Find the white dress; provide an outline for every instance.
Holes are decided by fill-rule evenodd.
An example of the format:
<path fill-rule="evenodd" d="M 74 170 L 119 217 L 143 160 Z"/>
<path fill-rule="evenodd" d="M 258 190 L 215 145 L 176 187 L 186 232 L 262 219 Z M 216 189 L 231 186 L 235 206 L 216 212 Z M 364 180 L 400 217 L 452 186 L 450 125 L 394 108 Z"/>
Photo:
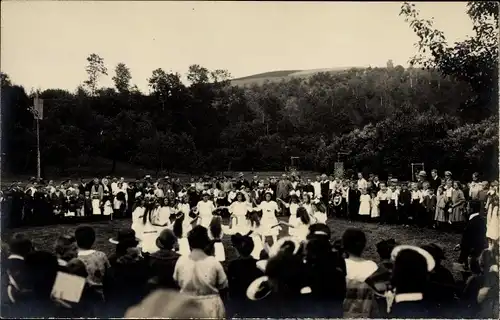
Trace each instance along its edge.
<path fill-rule="evenodd" d="M 263 236 L 276 236 L 280 233 L 278 227 L 272 228 L 274 226 L 278 224 L 278 220 L 276 216 L 276 212 L 279 211 L 278 204 L 274 201 L 262 201 L 260 205 L 259 204 L 259 209 L 262 210 L 262 218 L 260 222 L 260 234 Z"/>
<path fill-rule="evenodd" d="M 186 237 L 185 237 L 178 239 L 178 244 L 179 248 L 178 252 L 181 256 L 185 255 L 189 255 L 191 251 L 190 248 L 188 240 Z"/>
<path fill-rule="evenodd" d="M 492 200 L 494 199 L 488 199 L 487 214 L 487 228 L 486 237 L 492 240 L 498 240 L 499 236 L 499 227 L 500 227 L 498 199 Z"/>
<path fill-rule="evenodd" d="M 263 249 L 263 245 L 261 236 L 255 231 L 249 236 L 252 238 L 254 244 L 254 248 L 251 254 L 252 257 L 257 260 L 260 260 L 260 254 Z"/>
<path fill-rule="evenodd" d="M 250 231 L 249 221 L 248 221 L 246 216 L 249 210 L 251 210 L 251 204 L 245 201 L 241 202 L 239 201 L 235 201 L 229 206 L 229 211 L 234 217 L 232 221 L 232 228 L 228 230 L 232 234 L 238 233 L 245 234 Z"/>
<path fill-rule="evenodd" d="M 205 227 L 206 228 L 208 228 L 213 217 L 212 213 L 215 209 L 214 203 L 210 200 L 206 201 L 199 201 L 197 205 L 198 211 L 198 212 L 200 219 L 199 224 Z"/>
<path fill-rule="evenodd" d="M 132 224 L 131 228 L 135 231 L 136 235 L 141 241 L 139 245 L 142 249 L 143 252 L 154 253 L 160 249 L 156 246 L 156 240 L 158 236 L 158 231 L 156 227 L 150 223 L 148 218 L 144 224 L 143 221 L 143 216 L 145 213 L 145 207 L 137 207 L 132 214 Z"/>
<path fill-rule="evenodd" d="M 286 207 L 289 208 L 290 211 L 289 224 L 294 226 L 296 225 L 298 220 L 297 217 L 297 209 L 298 209 L 300 205 L 296 203 L 289 203 L 291 204 L 286 204 Z M 295 234 L 295 228 L 289 228 L 289 235 L 292 236 Z"/>
<path fill-rule="evenodd" d="M 323 212 L 319 211 L 315 211 L 313 217 L 314 215 L 315 221 L 316 219 L 315 223 L 321 223 L 325 224 L 327 220 L 327 214 Z"/>
<path fill-rule="evenodd" d="M 155 216 L 154 214 L 153 220 L 156 225 L 157 229 L 159 233 L 165 228 L 169 228 L 171 224 L 170 217 L 173 212 L 174 212 L 173 208 L 166 206 L 168 207 L 162 206 L 164 207 L 159 207 L 157 211 L 155 211 Z"/>
<path fill-rule="evenodd" d="M 294 237 L 298 239 L 300 241 L 305 241 L 307 236 L 309 233 L 309 226 L 308 224 L 304 224 L 300 219 L 297 219 L 295 224 L 293 227 L 289 228 L 289 235 Z"/>
<path fill-rule="evenodd" d="M 108 216 L 112 214 L 113 212 L 113 210 L 112 205 L 110 200 L 107 200 L 104 205 L 103 214 L 103 215 L 107 215 Z"/>
<path fill-rule="evenodd" d="M 371 203 L 371 199 L 370 195 L 366 194 L 362 194 L 360 197 L 360 204 L 359 211 L 359 215 L 366 216 L 370 216 Z"/>
<path fill-rule="evenodd" d="M 371 207 L 371 218 L 377 218 L 380 216 L 379 205 L 379 197 L 378 195 L 374 197 L 371 202 L 372 206 Z"/>
<path fill-rule="evenodd" d="M 228 284 L 228 280 L 223 268 L 219 261 L 213 256 L 209 256 L 196 260 L 191 258 L 191 255 L 183 255 L 177 260 L 174 271 L 173 277 L 179 286 L 181 293 L 189 294 L 200 303 L 208 318 L 221 319 L 225 319 L 225 308 L 219 294 L 219 290 L 227 288 Z"/>
<path fill-rule="evenodd" d="M 184 215 L 184 218 L 182 226 L 183 232 L 183 237 L 187 237 L 187 233 L 192 229 L 191 220 L 193 220 L 189 216 L 190 211 L 190 207 L 189 203 L 179 203 L 177 206 L 177 212 L 181 211 Z"/>

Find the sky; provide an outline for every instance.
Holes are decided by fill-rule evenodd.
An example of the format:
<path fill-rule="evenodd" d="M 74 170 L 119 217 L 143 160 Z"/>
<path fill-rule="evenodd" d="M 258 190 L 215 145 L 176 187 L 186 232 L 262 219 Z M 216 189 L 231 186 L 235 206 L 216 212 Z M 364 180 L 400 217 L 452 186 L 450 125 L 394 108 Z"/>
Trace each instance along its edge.
<path fill-rule="evenodd" d="M 160 68 L 185 75 L 190 64 L 198 64 L 212 70 L 226 68 L 234 78 L 275 70 L 296 70 L 343 67 L 385 66 L 390 58 L 396 64 L 407 66 L 409 58 L 416 53 L 415 43 L 418 38 L 399 14 L 401 2 L 252 2 L 124 1 L 1 1 L 1 71 L 7 73 L 13 82 L 24 86 L 27 90 L 34 89 L 60 88 L 72 91 L 86 79 L 86 57 L 92 53 L 100 54 L 108 70 L 108 75 L 99 79 L 100 86 L 113 87 L 112 78 L 116 64 L 123 62 L 131 69 L 132 81 L 144 92 L 148 92 L 147 81 L 154 69 Z M 444 32 L 449 42 L 459 41 L 472 34 L 472 24 L 466 13 L 466 2 L 417 2 L 417 7 L 425 18 L 434 18 L 436 27 Z"/>

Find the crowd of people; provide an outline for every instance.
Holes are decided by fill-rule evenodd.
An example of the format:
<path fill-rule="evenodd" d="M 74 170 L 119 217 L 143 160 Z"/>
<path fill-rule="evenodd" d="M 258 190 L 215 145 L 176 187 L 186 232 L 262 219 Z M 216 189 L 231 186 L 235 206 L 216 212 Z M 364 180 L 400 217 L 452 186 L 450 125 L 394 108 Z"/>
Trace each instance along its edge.
<path fill-rule="evenodd" d="M 487 217 L 489 237 L 498 239 L 498 182 L 479 181 L 479 173 L 474 173 L 470 182 L 464 184 L 452 178 L 452 172 L 446 171 L 443 178 L 439 177 L 437 170 L 432 170 L 429 178 L 424 170 L 418 173 L 414 182 L 401 182 L 390 176 L 384 181 L 380 181 L 377 175 L 371 174 L 367 177 L 359 172 L 357 179 L 343 179 L 328 175 L 317 176 L 315 180 L 302 178 L 297 174 L 264 180 L 256 176 L 249 182 L 241 174 L 238 178 L 224 177 L 204 177 L 183 184 L 180 180 L 167 177 L 155 180 L 149 176 L 133 181 L 108 177 L 87 182 L 82 179 L 76 184 L 69 180 L 57 185 L 52 181 L 45 183 L 33 180 L 25 187 L 16 182 L 2 194 L 2 211 L 4 224 L 14 227 L 32 224 L 44 224 L 81 217 L 106 217 L 110 218 L 131 217 L 135 207 L 143 203 L 146 196 L 152 195 L 159 206 L 188 213 L 204 199 L 206 194 L 215 207 L 221 207 L 223 217 L 229 213 L 226 207 L 235 202 L 237 194 L 241 193 L 245 199 L 253 208 L 259 207 L 270 191 L 271 201 L 276 202 L 277 208 L 271 216 L 290 216 L 295 221 L 297 207 L 304 207 L 316 221 L 323 222 L 328 217 L 346 218 L 352 220 L 375 221 L 384 224 L 399 224 L 407 226 L 453 229 L 461 232 L 466 221 L 467 212 L 471 203 L 478 203 L 481 215 Z M 201 215 L 211 210 L 201 202 Z M 210 219 L 210 213 L 205 221 L 206 227 Z"/>
<path fill-rule="evenodd" d="M 443 181 L 434 173 L 427 181 L 425 172 L 419 172 L 417 182 L 408 185 L 391 178 L 385 184 L 374 175 L 366 179 L 360 174 L 357 180 L 347 181 L 323 175 L 313 181 L 303 181 L 297 174 L 264 181 L 255 176 L 250 182 L 241 175 L 237 178 L 201 178 L 186 185 L 166 177 L 155 182 L 148 176 L 141 180 L 127 183 L 122 179 L 95 179 L 91 184 L 66 182 L 59 187 L 34 181 L 24 190 L 14 186 L 2 201 L 7 204 L 11 225 L 42 223 L 55 219 L 99 216 L 131 218 L 131 225 L 108 240 L 116 246 L 115 252 L 109 256 L 93 247 L 98 236 L 90 225 L 77 226 L 73 235 L 63 234 L 56 238 L 53 252 L 37 250 L 24 234 L 16 233 L 2 248 L 2 316 L 21 317 L 158 317 L 181 318 L 272 317 L 419 318 L 438 317 L 453 318 L 457 315 L 470 318 L 498 317 L 498 248 L 498 183 L 480 183 L 476 173 L 465 189 L 446 172 Z M 401 244 L 394 239 L 376 239 L 379 262 L 363 258 L 367 237 L 361 229 L 348 228 L 340 239 L 334 239 L 326 223 L 328 216 L 420 227 L 451 227 L 462 230 L 462 242 L 455 248 L 461 252 L 458 261 L 462 276 L 459 280 L 440 263 L 446 258 L 443 248 L 431 242 L 417 246 Z M 228 245 L 239 253 L 236 259 L 226 261 Z M 69 197 L 84 200 L 70 206 Z M 278 238 L 282 228 L 288 229 L 286 237 Z M 222 241 L 224 235 L 230 235 L 231 244 Z"/>

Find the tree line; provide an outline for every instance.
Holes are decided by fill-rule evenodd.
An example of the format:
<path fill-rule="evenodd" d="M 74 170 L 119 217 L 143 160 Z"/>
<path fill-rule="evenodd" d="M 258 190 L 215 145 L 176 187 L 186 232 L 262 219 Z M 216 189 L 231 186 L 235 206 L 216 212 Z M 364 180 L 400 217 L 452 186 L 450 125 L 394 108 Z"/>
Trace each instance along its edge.
<path fill-rule="evenodd" d="M 498 20 L 498 10 L 492 10 L 489 4 L 470 2 L 468 6 L 469 17 L 482 26 L 474 39 L 448 46 L 443 35 L 433 28 L 431 21 L 420 18 L 414 5 L 403 3 L 401 13 L 419 36 L 421 47 L 432 53 L 426 57 L 420 56 L 413 59 L 414 65 L 406 69 L 388 62 L 385 68 L 353 69 L 249 86 L 233 86 L 227 70 L 210 70 L 198 65 L 192 65 L 187 72 L 188 83 L 182 83 L 180 74 L 168 72 L 160 68 L 152 71 L 148 93 L 141 92 L 132 83 L 133 76 L 125 63 L 118 63 L 113 71 L 114 88 L 101 88 L 98 81 L 109 74 L 105 60 L 96 54 L 88 55 L 86 70 L 89 77 L 74 92 L 58 89 L 48 89 L 37 93 L 44 101 L 44 118 L 40 123 L 42 171 L 57 168 L 55 174 L 65 175 L 82 167 L 96 167 L 96 172 L 114 173 L 117 163 L 127 163 L 161 172 L 210 172 L 232 170 L 281 170 L 290 163 L 290 156 L 300 157 L 300 170 L 333 171 L 334 163 L 340 159 L 347 168 L 368 170 L 381 173 L 385 171 L 404 178 L 409 176 L 411 162 L 424 162 L 426 166 L 454 171 L 458 177 L 478 170 L 488 175 L 498 175 L 498 91 L 493 84 L 498 78 L 497 68 L 488 68 L 489 64 L 498 63 L 497 43 L 491 42 L 499 27 L 488 29 L 483 26 L 488 17 Z M 22 86 L 12 83 L 7 75 L 2 72 L 2 170 L 16 174 L 34 172 L 36 168 L 36 134 L 33 116 L 29 111 L 35 92 L 27 92 Z M 101 169 L 98 159 L 109 159 L 110 166 Z M 475 64 L 482 55 L 480 68 Z"/>

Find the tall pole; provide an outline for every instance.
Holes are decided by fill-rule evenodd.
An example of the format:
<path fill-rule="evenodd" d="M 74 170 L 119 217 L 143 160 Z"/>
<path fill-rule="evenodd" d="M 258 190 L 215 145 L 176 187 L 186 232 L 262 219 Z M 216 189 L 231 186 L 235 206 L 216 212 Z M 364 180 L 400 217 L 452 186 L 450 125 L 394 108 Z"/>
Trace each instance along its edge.
<path fill-rule="evenodd" d="M 41 160 L 40 147 L 39 128 L 39 120 L 37 116 L 36 123 L 36 128 L 37 146 L 37 177 L 39 181 L 41 177 Z"/>

